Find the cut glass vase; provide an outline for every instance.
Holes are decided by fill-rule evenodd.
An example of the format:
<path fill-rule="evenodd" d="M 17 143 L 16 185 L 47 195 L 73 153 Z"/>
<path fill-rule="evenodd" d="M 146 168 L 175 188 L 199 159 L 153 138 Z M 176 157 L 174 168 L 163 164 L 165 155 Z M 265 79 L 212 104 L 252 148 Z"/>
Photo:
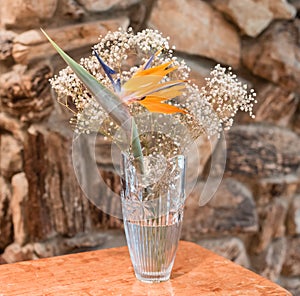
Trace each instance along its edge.
<path fill-rule="evenodd" d="M 163 156 L 149 157 L 133 160 L 123 153 L 122 160 L 121 170 L 122 176 L 122 187 L 121 194 L 124 225 L 127 243 L 136 278 L 141 281 L 151 283 L 165 281 L 169 280 L 174 262 L 181 231 L 185 198 L 185 178 L 186 160 L 184 156 L 180 155 L 167 160 Z"/>

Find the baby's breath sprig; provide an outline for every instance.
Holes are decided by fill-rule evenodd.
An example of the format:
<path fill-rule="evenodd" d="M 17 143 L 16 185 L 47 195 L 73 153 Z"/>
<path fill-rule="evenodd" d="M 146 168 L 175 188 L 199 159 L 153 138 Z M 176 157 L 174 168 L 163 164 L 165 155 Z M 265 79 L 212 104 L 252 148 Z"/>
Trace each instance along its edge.
<path fill-rule="evenodd" d="M 248 88 L 247 84 L 242 84 L 242 82 L 238 80 L 236 75 L 232 73 L 230 67 L 227 69 L 218 64 L 210 73 L 210 77 L 206 78 L 206 85 L 201 88 L 201 95 L 205 97 L 212 106 L 219 118 L 225 129 L 229 129 L 233 123 L 233 119 L 238 111 L 239 110 L 246 112 L 248 112 L 251 117 L 255 119 L 255 115 L 253 113 L 253 104 L 258 102 L 255 100 L 256 94 L 253 89 L 250 89 L 250 93 L 248 92 Z"/>

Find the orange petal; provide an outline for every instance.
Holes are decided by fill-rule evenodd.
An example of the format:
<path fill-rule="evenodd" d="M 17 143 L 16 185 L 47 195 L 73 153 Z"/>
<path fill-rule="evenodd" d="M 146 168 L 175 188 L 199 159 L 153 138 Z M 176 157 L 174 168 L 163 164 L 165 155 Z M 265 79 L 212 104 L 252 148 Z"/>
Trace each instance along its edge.
<path fill-rule="evenodd" d="M 182 90 L 186 87 L 185 86 L 182 82 L 182 84 L 168 86 L 168 88 L 160 89 L 156 91 L 151 93 L 151 96 L 156 96 L 160 97 L 165 98 L 165 100 L 174 98 L 181 95 L 182 94 Z"/>
<path fill-rule="evenodd" d="M 171 65 L 172 62 L 169 62 L 147 69 L 140 68 L 133 76 L 139 77 L 137 76 L 154 75 L 158 75 L 162 76 L 162 77 L 176 69 L 176 67 L 167 68 Z"/>
<path fill-rule="evenodd" d="M 153 98 L 153 100 L 150 100 L 146 98 L 146 99 L 138 101 L 137 102 L 146 108 L 151 112 L 155 112 L 167 114 L 182 113 L 187 113 L 186 111 L 175 106 L 164 103 L 162 103 Z"/>
<path fill-rule="evenodd" d="M 163 77 L 162 77 L 158 75 L 149 75 L 147 76 L 143 76 L 133 77 L 123 84 L 122 87 L 124 89 L 127 91 L 134 91 L 132 92 L 138 91 L 141 89 L 146 89 L 150 87 L 153 88 L 153 86 L 157 86 L 160 84 L 159 83 Z"/>
<path fill-rule="evenodd" d="M 133 97 L 138 99 L 147 96 L 152 95 L 164 97 L 167 99 L 173 98 L 182 94 L 181 90 L 185 88 L 184 80 L 178 80 L 161 83 L 157 83 L 157 80 L 151 76 L 147 76 L 144 80 L 143 77 L 138 77 L 142 79 L 132 78 L 130 82 L 127 80 L 128 84 L 123 84 L 123 88 L 125 91 L 127 96 L 131 93 Z"/>

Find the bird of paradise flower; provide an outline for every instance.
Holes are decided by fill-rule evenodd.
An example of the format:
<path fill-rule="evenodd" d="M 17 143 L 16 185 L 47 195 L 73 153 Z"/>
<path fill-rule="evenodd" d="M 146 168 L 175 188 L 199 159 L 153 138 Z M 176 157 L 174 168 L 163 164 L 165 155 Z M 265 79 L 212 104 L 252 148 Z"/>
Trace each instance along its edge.
<path fill-rule="evenodd" d="M 167 114 L 182 113 L 186 113 L 185 110 L 164 102 L 170 100 L 178 96 L 180 96 L 185 87 L 185 80 L 174 80 L 162 82 L 160 81 L 169 74 L 177 69 L 177 67 L 171 67 L 172 62 L 167 62 L 157 66 L 151 67 L 154 57 L 160 54 L 161 50 L 158 51 L 150 57 L 148 61 L 126 82 L 122 86 L 120 79 L 114 80 L 112 76 L 113 75 L 118 73 L 108 66 L 100 57 L 95 49 L 93 52 L 112 84 L 115 94 L 116 92 L 124 104 L 129 104 L 136 102 L 145 107 L 149 111 Z"/>

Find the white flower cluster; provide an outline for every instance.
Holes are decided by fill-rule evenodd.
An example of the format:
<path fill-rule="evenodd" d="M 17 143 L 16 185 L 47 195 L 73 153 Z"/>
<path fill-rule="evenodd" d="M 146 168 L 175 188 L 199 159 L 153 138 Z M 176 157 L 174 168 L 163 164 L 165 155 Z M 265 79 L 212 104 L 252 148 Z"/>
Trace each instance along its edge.
<path fill-rule="evenodd" d="M 256 101 L 253 89 L 248 92 L 247 85 L 241 83 L 231 71 L 218 65 L 212 70 L 210 77 L 206 79 L 206 85 L 200 89 L 194 84 L 188 82 L 190 69 L 183 60 L 179 61 L 173 54 L 173 50 L 169 46 L 168 38 L 164 38 L 158 31 L 147 29 L 134 35 L 132 29 L 125 31 L 121 29 L 115 32 L 110 32 L 105 36 L 100 38 L 100 42 L 93 48 L 104 62 L 116 72 L 115 79 L 120 79 L 121 85 L 130 79 L 135 72 L 143 65 L 158 51 L 162 52 L 154 56 L 152 66 L 156 66 L 172 61 L 172 66 L 178 68 L 166 76 L 163 81 L 180 79 L 186 81 L 186 87 L 181 96 L 167 102 L 188 112 L 169 115 L 174 118 L 174 122 L 181 123 L 189 132 L 193 139 L 203 134 L 210 136 L 220 133 L 223 128 L 228 129 L 232 125 L 234 117 L 238 110 L 248 112 L 253 118 L 252 107 Z M 50 80 L 51 84 L 58 96 L 58 101 L 70 109 L 76 114 L 72 122 L 76 126 L 74 130 L 78 133 L 100 132 L 113 139 L 114 133 L 118 128 L 101 106 L 96 101 L 69 67 L 60 71 L 59 75 Z M 91 56 L 80 61 L 81 65 L 86 69 L 100 82 L 113 91 L 113 87 L 109 78 L 105 74 L 100 64 L 95 56 Z M 159 153 L 159 147 L 163 147 L 168 142 L 168 148 L 171 141 L 175 149 L 171 149 L 173 154 L 179 151 L 185 137 L 172 127 L 169 135 L 157 134 L 160 143 L 156 144 L 155 151 Z M 132 102 L 129 106 L 130 113 L 134 116 L 149 112 L 141 105 Z M 147 136 L 141 137 L 141 142 L 150 140 Z M 73 105 L 76 109 L 69 107 Z"/>
<path fill-rule="evenodd" d="M 218 64 L 211 72 L 210 75 L 211 77 L 206 78 L 206 86 L 201 88 L 201 95 L 211 104 L 217 115 L 220 121 L 223 125 L 225 129 L 229 129 L 233 123 L 233 119 L 239 109 L 240 110 L 246 112 L 253 118 L 255 117 L 252 110 L 254 103 L 258 102 L 255 100 L 256 94 L 252 88 L 248 94 L 248 88 L 247 84 L 242 84 L 242 82 L 238 80 L 236 75 L 231 72 L 231 68 L 226 69 Z"/>

